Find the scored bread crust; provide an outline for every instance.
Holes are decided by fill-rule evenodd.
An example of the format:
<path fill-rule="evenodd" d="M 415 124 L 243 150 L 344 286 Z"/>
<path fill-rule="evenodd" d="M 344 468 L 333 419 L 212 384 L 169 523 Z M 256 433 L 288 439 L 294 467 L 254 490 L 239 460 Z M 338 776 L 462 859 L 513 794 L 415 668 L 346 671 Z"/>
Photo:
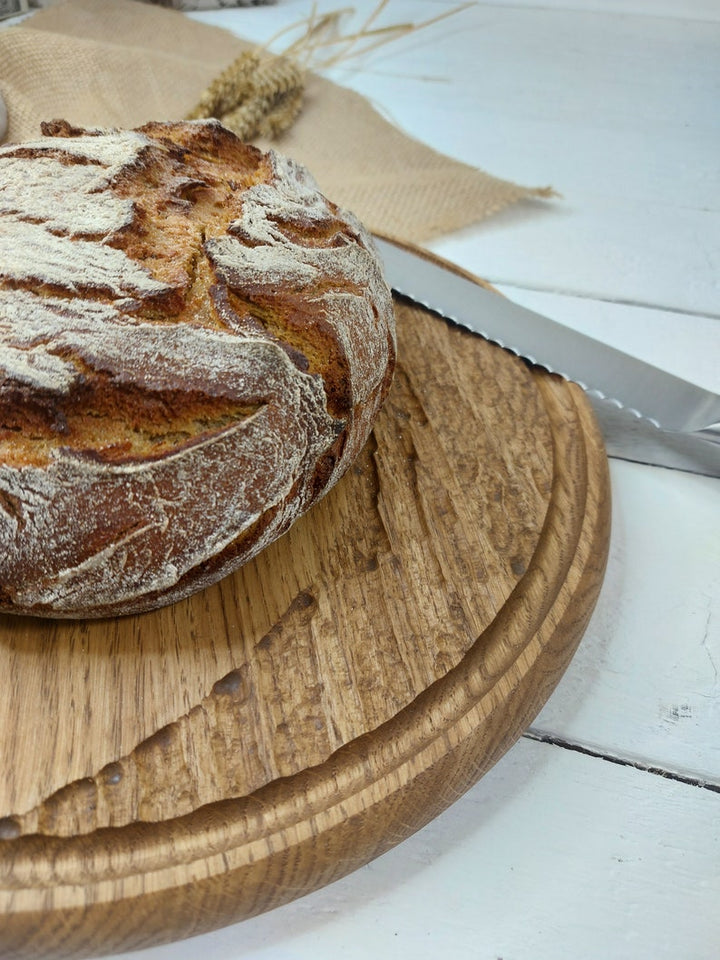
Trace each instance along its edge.
<path fill-rule="evenodd" d="M 396 356 L 393 305 L 371 237 L 355 218 L 323 197 L 308 172 L 292 160 L 245 145 L 216 121 L 148 124 L 136 130 L 83 130 L 55 120 L 43 126 L 41 139 L 0 148 L 0 611 L 54 617 L 96 617 L 141 612 L 182 598 L 224 577 L 279 536 L 336 482 L 363 447 L 389 388 Z"/>

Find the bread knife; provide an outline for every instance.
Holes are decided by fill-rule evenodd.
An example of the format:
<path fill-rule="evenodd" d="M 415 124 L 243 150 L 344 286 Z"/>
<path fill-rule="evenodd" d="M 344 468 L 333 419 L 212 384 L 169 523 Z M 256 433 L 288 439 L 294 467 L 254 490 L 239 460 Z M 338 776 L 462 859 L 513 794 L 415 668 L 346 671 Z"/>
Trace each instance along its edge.
<path fill-rule="evenodd" d="M 373 237 L 383 260 L 387 282 L 397 295 L 410 300 L 479 335 L 531 363 L 579 384 L 585 391 L 596 413 L 609 455 L 637 462 L 720 477 L 720 396 L 555 321 L 516 304 L 435 257 L 425 257 L 422 252 L 378 236 Z"/>

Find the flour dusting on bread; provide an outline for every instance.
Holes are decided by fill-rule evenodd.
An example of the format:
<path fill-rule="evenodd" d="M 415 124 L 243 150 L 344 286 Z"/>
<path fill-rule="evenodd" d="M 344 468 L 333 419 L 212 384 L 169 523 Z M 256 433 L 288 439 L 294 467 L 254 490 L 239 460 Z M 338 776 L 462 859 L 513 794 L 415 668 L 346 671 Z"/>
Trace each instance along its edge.
<path fill-rule="evenodd" d="M 59 120 L 45 126 L 42 139 L 0 148 L 0 610 L 54 616 L 99 616 L 137 612 L 182 598 L 232 571 L 281 534 L 339 478 L 365 442 L 388 389 L 394 364 L 394 320 L 390 295 L 369 235 L 355 218 L 323 197 L 309 174 L 295 162 L 241 143 L 215 121 L 148 125 L 136 131 L 84 131 Z"/>

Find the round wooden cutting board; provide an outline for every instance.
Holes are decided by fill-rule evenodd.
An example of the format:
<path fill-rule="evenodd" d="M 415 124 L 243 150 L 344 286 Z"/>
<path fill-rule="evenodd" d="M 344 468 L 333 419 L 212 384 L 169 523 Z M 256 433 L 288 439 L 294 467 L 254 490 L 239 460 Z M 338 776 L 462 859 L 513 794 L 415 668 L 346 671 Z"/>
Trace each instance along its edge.
<path fill-rule="evenodd" d="M 397 302 L 399 364 L 390 397 L 359 461 L 330 493 L 283 538 L 233 576 L 183 602 L 143 616 L 77 623 L 0 617 L 0 770 L 0 956 L 85 956 L 136 948 L 198 933 L 256 914 L 329 883 L 387 850 L 437 815 L 494 764 L 532 721 L 572 657 L 600 590 L 609 541 L 609 481 L 603 443 L 581 390 L 418 308 Z"/>

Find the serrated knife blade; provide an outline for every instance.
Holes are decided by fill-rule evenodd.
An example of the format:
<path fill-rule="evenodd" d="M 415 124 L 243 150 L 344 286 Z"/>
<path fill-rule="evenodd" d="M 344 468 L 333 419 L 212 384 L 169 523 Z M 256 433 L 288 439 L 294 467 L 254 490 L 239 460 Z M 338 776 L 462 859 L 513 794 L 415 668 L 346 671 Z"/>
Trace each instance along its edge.
<path fill-rule="evenodd" d="M 630 460 L 720 477 L 720 396 L 517 304 L 469 279 L 447 264 L 377 235 L 374 239 L 384 262 L 387 282 L 395 292 L 480 335 L 528 361 L 579 384 L 588 394 L 602 429 L 609 454 Z"/>

